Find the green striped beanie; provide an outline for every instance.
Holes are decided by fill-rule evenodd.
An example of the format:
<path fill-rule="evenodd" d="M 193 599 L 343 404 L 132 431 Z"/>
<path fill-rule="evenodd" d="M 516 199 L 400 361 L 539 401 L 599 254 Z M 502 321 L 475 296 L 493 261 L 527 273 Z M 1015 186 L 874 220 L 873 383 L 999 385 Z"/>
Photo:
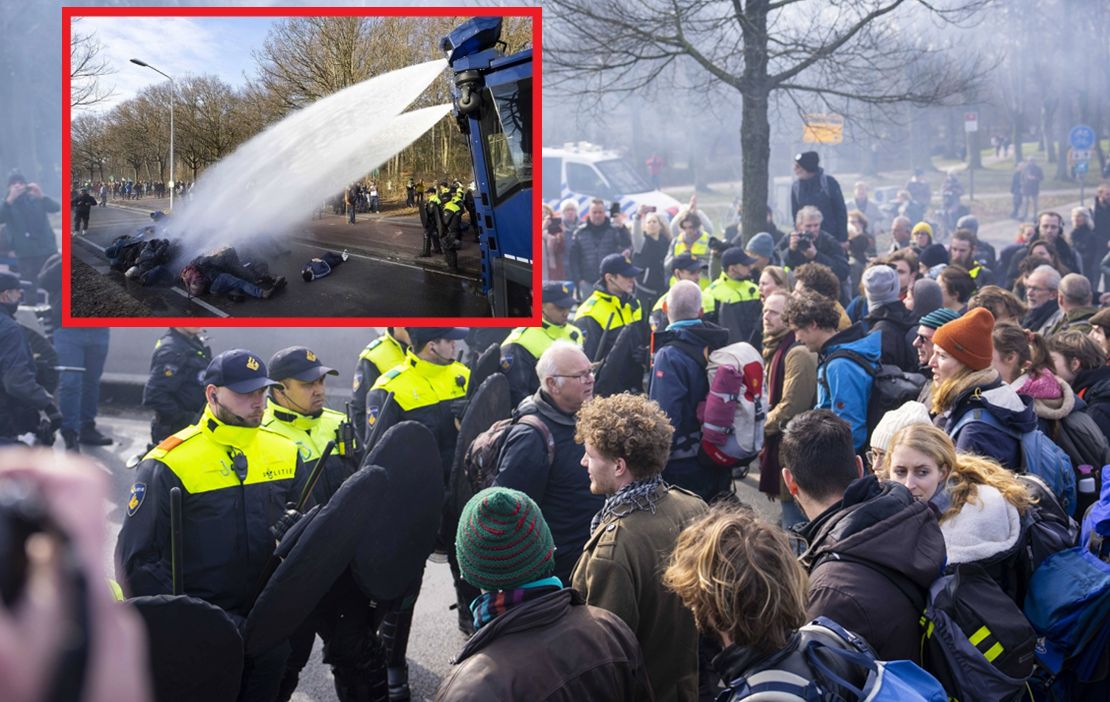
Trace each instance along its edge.
<path fill-rule="evenodd" d="M 486 592 L 513 589 L 529 582 L 551 576 L 554 571 L 554 545 L 550 531 L 536 503 L 523 492 L 506 488 L 494 487 L 483 490 L 470 499 L 462 511 L 456 534 L 456 549 L 461 576 L 468 582 Z"/>

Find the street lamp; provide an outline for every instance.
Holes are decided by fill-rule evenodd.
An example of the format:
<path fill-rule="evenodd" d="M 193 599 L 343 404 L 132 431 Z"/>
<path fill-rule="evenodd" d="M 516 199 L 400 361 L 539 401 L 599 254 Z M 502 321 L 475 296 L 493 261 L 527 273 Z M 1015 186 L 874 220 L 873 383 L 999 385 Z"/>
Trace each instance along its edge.
<path fill-rule="evenodd" d="M 172 77 L 147 63 L 135 58 L 133 58 L 129 61 L 139 66 L 148 68 L 167 78 L 170 82 L 171 88 L 170 117 L 170 157 L 171 179 L 169 184 L 170 200 L 169 206 L 172 213 L 173 207 L 174 191 L 176 186 L 175 171 L 174 146 L 174 117 L 175 85 Z"/>

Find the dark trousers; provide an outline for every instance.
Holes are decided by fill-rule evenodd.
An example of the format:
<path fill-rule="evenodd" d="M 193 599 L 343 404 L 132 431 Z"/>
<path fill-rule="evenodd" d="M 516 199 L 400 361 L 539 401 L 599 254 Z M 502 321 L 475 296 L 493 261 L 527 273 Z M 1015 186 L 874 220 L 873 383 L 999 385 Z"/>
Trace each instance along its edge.
<path fill-rule="evenodd" d="M 88 211 L 82 212 L 77 212 L 75 218 L 75 230 L 79 232 L 82 231 L 87 231 L 90 215 Z"/>
<path fill-rule="evenodd" d="M 237 702 L 273 702 L 277 697 L 286 662 L 290 652 L 290 644 L 286 641 L 259 655 L 245 658 L 241 685 Z"/>

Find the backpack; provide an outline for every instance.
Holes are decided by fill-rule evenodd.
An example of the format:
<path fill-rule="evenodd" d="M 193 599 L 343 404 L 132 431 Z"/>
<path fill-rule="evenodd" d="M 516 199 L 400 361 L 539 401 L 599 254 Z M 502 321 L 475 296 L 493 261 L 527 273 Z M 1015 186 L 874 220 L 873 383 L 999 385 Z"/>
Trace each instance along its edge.
<path fill-rule="evenodd" d="M 703 406 L 699 406 L 698 418 L 702 423 L 701 448 L 715 466 L 726 468 L 749 465 L 763 448 L 767 400 L 764 384 L 763 357 L 747 342 L 738 342 L 713 351 L 708 356 L 707 373 L 710 388 Z"/>
<path fill-rule="evenodd" d="M 921 622 L 924 631 L 922 638 L 922 659 L 924 668 L 937 677 L 950 697 L 959 700 L 1016 700 L 1025 693 L 1027 681 L 1034 672 L 1036 634 L 1020 609 L 983 568 L 976 564 L 956 564 L 952 573 L 941 577 L 931 585 Z"/>
<path fill-rule="evenodd" d="M 191 294 L 193 289 L 198 289 L 207 290 L 210 283 L 209 279 L 196 263 L 190 263 L 181 271 L 180 278 L 186 291 Z"/>
<path fill-rule="evenodd" d="M 833 646 L 818 640 L 808 640 L 802 653 L 812 673 L 812 677 L 803 677 L 787 670 L 767 669 L 729 682 L 727 694 L 731 700 L 765 700 L 809 702 L 823 701 L 866 700 L 870 702 L 947 702 L 945 691 L 937 680 L 911 661 L 877 661 L 874 651 L 864 640 L 826 617 L 819 617 L 801 629 L 820 631 L 839 641 L 843 646 Z M 867 672 L 865 683 L 860 688 L 846 680 L 827 663 L 828 659 L 838 659 L 844 665 L 861 668 Z"/>
<path fill-rule="evenodd" d="M 549 467 L 553 464 L 555 453 L 554 439 L 547 425 L 536 414 L 525 414 L 518 417 L 511 417 L 497 421 L 488 429 L 477 436 L 467 449 L 464 458 L 463 468 L 467 479 L 475 494 L 483 489 L 492 486 L 498 472 L 500 455 L 510 429 L 518 423 L 532 427 L 540 433 L 546 446 L 547 463 Z"/>
<path fill-rule="evenodd" d="M 1020 441 L 1021 449 L 1021 462 L 1020 471 L 1033 474 L 1040 477 L 1062 504 L 1068 516 L 1073 516 L 1077 502 L 1076 481 L 1071 461 L 1067 454 L 1038 428 L 1028 432 L 1021 433 L 1004 424 L 989 411 L 982 408 L 975 408 L 965 413 L 948 432 L 954 443 L 963 428 L 969 424 L 976 421 L 984 423 L 999 431 Z"/>
<path fill-rule="evenodd" d="M 867 413 L 868 441 L 874 428 L 888 411 L 896 410 L 909 401 L 916 401 L 927 380 L 923 375 L 904 371 L 898 366 L 873 362 L 857 352 L 849 349 L 840 348 L 827 356 L 823 365 L 825 372 L 821 374 L 820 381 L 827 388 L 827 380 L 825 376 L 829 362 L 838 358 L 847 358 L 863 368 L 871 377 L 873 382 L 868 400 Z"/>

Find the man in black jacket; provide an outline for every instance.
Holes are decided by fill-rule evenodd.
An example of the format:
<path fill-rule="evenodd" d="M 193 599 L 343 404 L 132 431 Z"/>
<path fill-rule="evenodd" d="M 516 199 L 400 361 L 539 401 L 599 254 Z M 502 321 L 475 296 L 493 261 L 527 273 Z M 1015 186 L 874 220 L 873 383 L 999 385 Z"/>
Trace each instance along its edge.
<path fill-rule="evenodd" d="M 930 584 L 938 577 L 946 561 L 945 543 L 936 518 L 928 504 L 915 501 L 910 492 L 898 484 L 880 482 L 872 475 L 862 479 L 862 462 L 855 454 L 850 426 L 828 410 L 812 410 L 792 419 L 784 434 L 780 453 L 786 486 L 810 521 L 798 528 L 809 547 L 800 559 L 810 574 L 807 618 L 825 616 L 867 639 L 882 660 L 911 660 L 920 664 L 919 616 Z"/>
<path fill-rule="evenodd" d="M 87 232 L 91 208 L 97 205 L 97 201 L 89 192 L 88 188 L 82 188 L 78 197 L 73 200 L 71 204 L 74 210 L 75 219 L 74 224 L 74 234 L 78 235 Z"/>
<path fill-rule="evenodd" d="M 560 339 L 552 343 L 541 355 L 536 365 L 541 388 L 521 401 L 514 414 L 518 421 L 509 431 L 502 449 L 494 485 L 519 490 L 527 494 L 538 503 L 551 530 L 555 545 L 555 573 L 565 584 L 569 584 L 571 572 L 590 533 L 590 521 L 604 503 L 604 497 L 591 494 L 588 473 L 580 466 L 585 447 L 575 442 L 575 414 L 593 394 L 593 376 L 589 360 L 577 345 Z M 546 432 L 525 421 L 518 419 L 524 416 L 532 416 L 546 427 Z"/>
<path fill-rule="evenodd" d="M 21 326 L 13 318 L 22 297 L 22 290 L 19 278 L 11 273 L 0 272 L 0 446 L 16 443 L 16 436 L 38 429 L 40 425 L 40 412 L 47 416 L 53 431 L 61 427 L 62 416 L 46 389 L 41 386 L 37 380 L 35 363 Z"/>
<path fill-rule="evenodd" d="M 808 151 L 796 155 L 794 169 L 796 179 L 793 183 L 791 193 L 791 202 L 792 214 L 795 218 L 804 206 L 815 206 L 821 213 L 825 221 L 824 229 L 839 242 L 847 242 L 847 209 L 841 187 L 835 178 L 825 173 L 819 165 L 819 157 L 816 152 Z"/>
<path fill-rule="evenodd" d="M 142 405 L 155 412 L 151 422 L 152 446 L 194 422 L 205 405 L 205 392 L 201 378 L 212 357 L 211 350 L 201 335 L 205 329 L 193 327 L 170 328 L 156 343 L 151 362 L 150 375 L 143 390 Z"/>
<path fill-rule="evenodd" d="M 834 236 L 824 229 L 824 219 L 822 214 L 816 207 L 808 206 L 798 210 L 795 221 L 795 230 L 788 236 L 783 238 L 778 247 L 784 265 L 790 268 L 795 268 L 810 262 L 822 263 L 830 268 L 845 286 L 849 278 L 850 268 L 846 253 Z"/>
<path fill-rule="evenodd" d="M 620 233 L 612 225 L 607 215 L 604 201 L 600 199 L 593 199 L 590 205 L 587 219 L 573 234 L 570 246 L 570 277 L 579 287 L 580 300 L 589 294 L 590 285 L 601 277 L 601 263 L 608 255 L 621 252 Z"/>

